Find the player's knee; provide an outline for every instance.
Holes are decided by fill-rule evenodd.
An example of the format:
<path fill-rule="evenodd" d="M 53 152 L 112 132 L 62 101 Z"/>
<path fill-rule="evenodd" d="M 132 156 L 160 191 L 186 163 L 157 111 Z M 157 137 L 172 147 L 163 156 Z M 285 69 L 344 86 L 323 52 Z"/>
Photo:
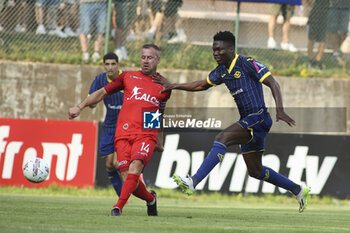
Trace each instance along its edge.
<path fill-rule="evenodd" d="M 111 171 L 117 169 L 116 163 L 115 165 L 113 162 L 114 161 L 106 161 L 106 166 L 107 170 Z"/>
<path fill-rule="evenodd" d="M 222 132 L 221 132 L 215 136 L 215 140 L 218 141 L 219 141 L 225 144 L 227 143 L 227 138 L 226 138 L 224 133 Z"/>
<path fill-rule="evenodd" d="M 141 174 L 141 173 L 143 169 L 144 165 L 142 160 L 133 160 L 130 165 L 129 168 L 129 173 L 140 174 Z"/>
<path fill-rule="evenodd" d="M 126 180 L 128 175 L 128 171 L 123 171 L 122 173 L 121 171 L 121 176 L 123 181 L 125 182 L 125 180 Z"/>
<path fill-rule="evenodd" d="M 257 178 L 260 176 L 260 170 L 256 169 L 248 169 L 248 173 L 250 177 Z"/>

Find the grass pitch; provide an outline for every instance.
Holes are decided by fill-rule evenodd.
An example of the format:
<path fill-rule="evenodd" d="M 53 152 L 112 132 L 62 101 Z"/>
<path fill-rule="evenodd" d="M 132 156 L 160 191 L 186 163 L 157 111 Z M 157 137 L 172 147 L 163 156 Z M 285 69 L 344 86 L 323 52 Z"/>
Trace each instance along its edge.
<path fill-rule="evenodd" d="M 111 207 L 115 204 L 116 199 L 109 196 L 46 195 L 34 194 L 22 194 L 0 190 L 0 232 L 4 233 L 21 232 L 27 233 L 32 232 L 84 232 L 140 232 L 145 233 L 152 232 L 198 232 L 202 233 L 209 232 L 304 232 L 350 232 L 350 204 L 338 205 L 313 204 L 310 200 L 308 208 L 304 213 L 298 214 L 297 202 L 277 203 L 255 201 L 199 200 L 183 195 L 183 199 L 169 199 L 159 191 L 158 205 L 159 217 L 147 217 L 145 203 L 136 198 L 131 198 L 125 208 L 121 217 L 114 217 L 110 216 Z"/>

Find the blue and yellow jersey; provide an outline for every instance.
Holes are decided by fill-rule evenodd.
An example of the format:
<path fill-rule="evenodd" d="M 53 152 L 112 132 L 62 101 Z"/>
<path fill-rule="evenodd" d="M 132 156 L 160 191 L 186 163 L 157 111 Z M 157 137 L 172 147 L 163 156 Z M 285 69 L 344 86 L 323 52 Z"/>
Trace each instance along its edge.
<path fill-rule="evenodd" d="M 250 114 L 259 112 L 261 109 L 266 110 L 264 100 L 262 84 L 263 80 L 272 73 L 262 64 L 250 57 L 246 57 L 241 55 L 236 54 L 228 70 L 224 65 L 219 65 L 211 72 L 207 78 L 207 82 L 212 86 L 219 85 L 223 83 L 227 86 L 237 105 L 241 118 L 248 116 Z"/>
<path fill-rule="evenodd" d="M 119 113 L 123 103 L 123 96 L 124 96 L 122 92 L 118 92 L 114 94 L 106 96 L 106 98 L 104 98 L 104 104 L 106 108 L 106 114 L 103 126 L 104 127 L 104 131 L 109 134 L 115 134 L 116 126 L 117 121 Z M 105 72 L 96 76 L 94 80 L 91 85 L 89 92 L 89 95 L 96 91 L 105 86 L 112 81 L 107 77 L 106 72 Z M 123 73 L 121 72 L 123 71 L 119 70 L 119 74 Z"/>

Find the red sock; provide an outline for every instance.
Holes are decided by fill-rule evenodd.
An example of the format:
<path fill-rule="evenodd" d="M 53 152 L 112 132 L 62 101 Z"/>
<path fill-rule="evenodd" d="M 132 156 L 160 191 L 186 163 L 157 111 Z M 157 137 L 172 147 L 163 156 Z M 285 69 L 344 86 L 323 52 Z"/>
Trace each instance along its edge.
<path fill-rule="evenodd" d="M 139 176 L 140 175 L 134 174 L 128 174 L 128 175 L 122 187 L 121 194 L 116 205 L 113 207 L 118 207 L 121 211 L 134 190 L 138 182 Z"/>
<path fill-rule="evenodd" d="M 139 198 L 146 201 L 148 203 L 153 201 L 154 197 L 150 192 L 148 192 L 143 182 L 141 181 L 139 181 L 139 185 L 137 189 L 133 192 L 133 196 L 134 195 Z"/>

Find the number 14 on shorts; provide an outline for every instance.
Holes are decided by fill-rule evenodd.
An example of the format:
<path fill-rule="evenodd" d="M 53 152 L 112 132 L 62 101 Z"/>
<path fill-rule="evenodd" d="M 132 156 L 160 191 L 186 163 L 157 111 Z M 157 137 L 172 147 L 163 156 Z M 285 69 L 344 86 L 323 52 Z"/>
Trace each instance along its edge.
<path fill-rule="evenodd" d="M 145 142 L 142 142 L 140 152 L 138 152 L 147 156 L 149 152 L 150 146 L 150 144 L 146 144 Z M 147 152 L 148 153 L 143 153 L 143 151 Z"/>

